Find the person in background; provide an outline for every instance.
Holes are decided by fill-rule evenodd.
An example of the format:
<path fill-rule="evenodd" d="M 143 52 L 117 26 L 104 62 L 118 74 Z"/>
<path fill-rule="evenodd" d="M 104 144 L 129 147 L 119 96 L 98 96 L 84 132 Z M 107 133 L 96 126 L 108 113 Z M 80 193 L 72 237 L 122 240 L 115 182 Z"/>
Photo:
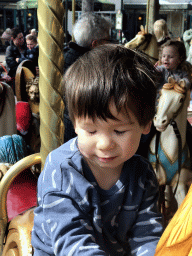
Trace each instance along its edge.
<path fill-rule="evenodd" d="M 11 37 L 11 29 L 9 28 L 7 28 L 3 33 L 1 37 L 1 39 L 2 39 L 5 41 L 5 45 L 6 47 L 10 45 Z"/>
<path fill-rule="evenodd" d="M 159 47 L 160 46 L 166 42 L 166 41 L 171 39 L 169 34 L 166 21 L 164 19 L 160 19 L 156 21 L 155 20 L 154 27 L 154 33 L 156 37 Z"/>
<path fill-rule="evenodd" d="M 94 13 L 84 13 L 81 17 L 75 24 L 73 28 L 73 33 L 75 42 L 69 42 L 68 46 L 64 51 L 64 72 L 81 56 L 88 51 L 99 45 L 104 44 L 110 41 L 110 37 L 111 21 L 107 18 L 101 15 Z M 65 132 L 64 139 L 65 142 L 76 136 L 73 126 L 69 117 L 67 108 L 65 108 L 64 117 Z"/>
<path fill-rule="evenodd" d="M 5 58 L 8 69 L 9 69 L 8 74 L 11 77 L 15 77 L 16 71 L 16 70 L 22 59 L 23 58 L 27 48 L 25 43 L 23 33 L 17 28 L 13 28 L 11 31 L 11 41 L 10 46 L 7 47 L 6 52 L 6 56 Z"/>
<path fill-rule="evenodd" d="M 153 256 L 159 239 L 162 233 L 162 216 L 157 209 L 157 204 L 159 192 L 156 176 L 150 163 L 144 158 L 135 154 L 140 141 L 141 134 L 147 134 L 150 130 L 152 120 L 155 113 L 156 88 L 155 83 L 157 73 L 154 67 L 142 54 L 119 45 L 107 44 L 96 47 L 79 58 L 65 73 L 63 83 L 70 116 L 78 135 L 49 154 L 38 182 L 38 206 L 34 213 L 34 225 L 32 233 L 32 245 L 34 249 L 34 256 L 51 255 L 57 255 L 90 256 L 94 255 L 105 256 L 139 255 L 146 256 Z"/>
<path fill-rule="evenodd" d="M 164 84 L 168 82 L 168 77 L 173 77 L 176 82 L 179 82 L 182 78 L 185 82 L 188 89 L 190 89 L 191 85 L 191 80 L 190 82 L 191 75 L 189 76 L 188 70 L 188 66 L 186 60 L 186 51 L 184 43 L 182 41 L 172 40 L 168 40 L 166 43 L 161 46 L 160 53 L 159 63 L 157 67 L 156 67 L 159 72 L 161 72 L 162 76 L 161 82 L 160 82 L 158 90 L 160 90 Z"/>
<path fill-rule="evenodd" d="M 34 27 L 32 30 L 31 28 L 31 33 L 30 34 L 36 37 L 37 39 L 38 35 L 37 31 Z"/>
<path fill-rule="evenodd" d="M 27 49 L 23 57 L 22 56 L 22 60 L 26 60 L 27 59 L 33 61 L 33 62 L 37 68 L 38 64 L 39 50 L 39 47 L 37 42 L 37 38 L 31 34 L 28 34 L 26 37 L 26 41 Z"/>

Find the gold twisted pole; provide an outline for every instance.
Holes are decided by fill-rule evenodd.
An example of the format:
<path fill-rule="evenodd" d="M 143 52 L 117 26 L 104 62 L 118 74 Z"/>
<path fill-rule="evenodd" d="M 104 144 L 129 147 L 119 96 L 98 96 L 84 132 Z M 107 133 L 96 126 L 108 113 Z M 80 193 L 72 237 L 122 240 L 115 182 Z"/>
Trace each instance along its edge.
<path fill-rule="evenodd" d="M 63 117 L 64 109 L 63 94 L 61 84 L 64 63 L 63 50 L 64 37 L 63 26 L 64 8 L 61 0 L 38 0 L 38 16 L 39 32 L 38 36 L 39 50 L 39 71 L 40 77 L 39 81 L 40 101 L 40 128 L 41 146 L 40 153 L 42 161 L 42 169 L 43 167 L 48 153 L 62 144 L 64 139 L 64 130 Z"/>

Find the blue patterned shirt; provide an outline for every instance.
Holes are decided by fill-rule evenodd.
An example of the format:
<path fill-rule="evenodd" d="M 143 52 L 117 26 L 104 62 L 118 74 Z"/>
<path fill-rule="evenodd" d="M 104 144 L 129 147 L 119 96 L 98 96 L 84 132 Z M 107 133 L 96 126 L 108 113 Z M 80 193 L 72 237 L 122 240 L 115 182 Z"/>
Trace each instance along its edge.
<path fill-rule="evenodd" d="M 49 154 L 46 160 L 43 172 L 41 174 L 38 181 L 38 200 L 39 206 L 35 209 L 34 226 L 32 233 L 32 244 L 35 250 L 34 256 L 56 255 L 61 256 L 92 256 L 94 255 L 105 256 L 109 255 L 114 256 L 134 255 L 141 256 L 153 256 L 155 252 L 155 248 L 162 233 L 162 216 L 157 212 L 158 189 L 157 181 L 153 170 L 149 162 L 140 156 L 136 155 L 124 163 L 121 175 L 117 183 L 108 190 L 104 190 L 100 188 L 87 164 L 85 162 L 77 147 L 77 139 L 74 138 Z"/>

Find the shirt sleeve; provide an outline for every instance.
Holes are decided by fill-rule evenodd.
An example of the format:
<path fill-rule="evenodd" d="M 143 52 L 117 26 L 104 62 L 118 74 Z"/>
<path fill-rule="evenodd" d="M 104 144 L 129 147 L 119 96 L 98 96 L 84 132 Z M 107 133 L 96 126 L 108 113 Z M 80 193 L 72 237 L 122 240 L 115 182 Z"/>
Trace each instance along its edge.
<path fill-rule="evenodd" d="M 102 250 L 98 244 L 97 245 L 94 229 L 94 224 L 91 217 L 91 212 L 93 209 L 89 207 L 89 203 L 87 199 L 89 192 L 82 197 L 83 192 L 74 189 L 74 181 L 76 178 L 70 170 L 66 170 L 66 176 L 61 185 L 57 182 L 60 178 L 62 181 L 61 172 L 62 171 L 54 169 L 50 164 L 47 164 L 44 169 L 38 184 L 39 193 L 38 194 L 38 199 L 39 205 L 35 211 L 34 226 L 32 234 L 32 241 L 35 251 L 34 256 L 54 255 L 61 256 L 65 255 L 82 256 L 91 256 L 96 255 L 103 256 L 107 256 L 108 254 Z M 53 186 L 45 195 L 41 194 L 42 186 L 46 179 L 48 182 L 47 187 Z M 82 203 L 87 207 L 86 211 L 81 205 Z"/>
<path fill-rule="evenodd" d="M 131 247 L 131 251 L 133 256 L 154 256 L 157 244 L 161 236 L 163 231 L 162 223 L 162 215 L 158 212 L 157 205 L 158 200 L 159 196 L 159 189 L 155 174 L 153 170 L 147 173 L 146 182 L 141 178 L 139 182 L 141 187 L 143 187 L 143 194 L 142 203 L 140 206 L 135 224 L 133 225 L 132 232 L 132 236 L 129 240 Z M 149 163 L 149 168 L 152 168 Z"/>

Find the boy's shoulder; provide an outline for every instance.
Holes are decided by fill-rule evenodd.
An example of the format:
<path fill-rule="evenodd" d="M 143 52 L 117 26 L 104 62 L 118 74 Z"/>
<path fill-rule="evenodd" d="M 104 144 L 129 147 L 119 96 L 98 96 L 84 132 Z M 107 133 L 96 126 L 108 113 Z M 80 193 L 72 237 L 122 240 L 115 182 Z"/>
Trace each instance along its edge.
<path fill-rule="evenodd" d="M 48 154 L 48 155 L 45 162 L 44 168 L 39 178 L 39 181 L 41 184 L 46 183 L 46 186 L 48 186 L 52 187 L 52 182 L 50 178 L 54 176 L 59 182 L 59 183 L 62 182 L 62 176 L 66 169 L 68 174 L 71 172 L 68 170 L 74 169 L 74 165 L 75 167 L 75 171 L 80 172 L 81 172 L 81 161 L 82 157 L 78 149 L 77 144 L 77 138 L 73 138 Z"/>
<path fill-rule="evenodd" d="M 48 158 L 51 154 L 51 157 L 52 161 L 56 161 L 60 163 L 64 161 L 64 159 L 67 159 L 71 157 L 76 153 L 80 151 L 79 150 L 77 146 L 77 137 L 74 138 L 63 144 L 59 147 L 54 150 L 50 153 L 49 152 Z"/>
<path fill-rule="evenodd" d="M 44 168 L 39 177 L 38 182 L 38 196 L 42 201 L 49 200 L 49 195 L 53 194 L 57 194 L 68 195 L 70 190 L 72 195 L 78 194 L 83 200 L 83 198 L 88 190 L 93 188 L 93 186 L 84 176 L 82 164 L 82 156 L 77 146 L 77 138 L 74 138 L 64 144 L 58 148 L 54 150 L 48 155 L 45 163 Z"/>

